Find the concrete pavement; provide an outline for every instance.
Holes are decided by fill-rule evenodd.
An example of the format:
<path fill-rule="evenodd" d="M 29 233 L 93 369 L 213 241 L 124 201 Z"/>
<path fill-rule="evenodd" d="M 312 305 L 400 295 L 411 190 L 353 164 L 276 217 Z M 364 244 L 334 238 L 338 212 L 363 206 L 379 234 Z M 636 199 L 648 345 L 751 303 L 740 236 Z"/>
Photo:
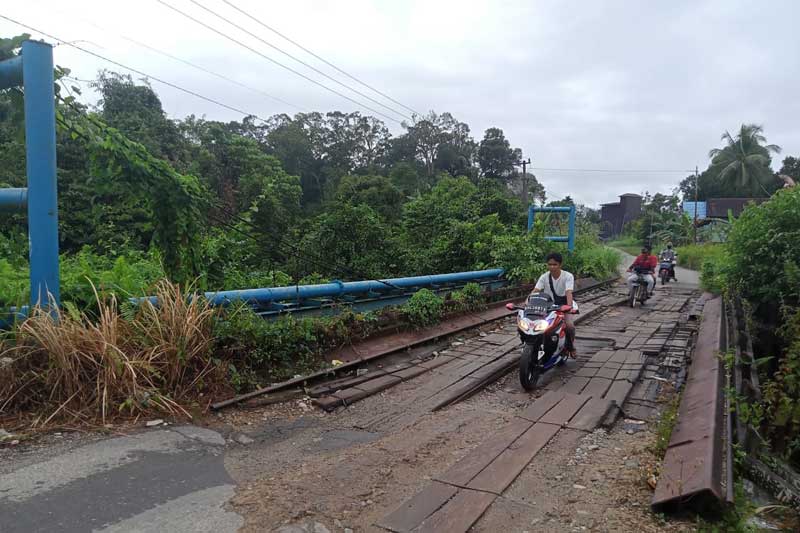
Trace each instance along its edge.
<path fill-rule="evenodd" d="M 20 467 L 6 463 L 0 471 L 0 529 L 3 533 L 26 532 L 164 532 L 234 532 L 243 524 L 243 518 L 223 508 L 234 493 L 234 483 L 222 464 L 225 441 L 217 432 L 198 427 L 185 426 L 145 430 L 136 434 L 97 441 L 50 457 L 21 462 Z"/>

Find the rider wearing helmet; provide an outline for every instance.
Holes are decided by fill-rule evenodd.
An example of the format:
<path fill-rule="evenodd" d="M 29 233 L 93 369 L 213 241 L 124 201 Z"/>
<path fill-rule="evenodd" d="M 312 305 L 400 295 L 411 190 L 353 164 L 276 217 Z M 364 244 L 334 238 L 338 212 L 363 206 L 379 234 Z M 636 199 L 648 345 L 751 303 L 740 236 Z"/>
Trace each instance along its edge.
<path fill-rule="evenodd" d="M 675 270 L 675 266 L 677 259 L 677 252 L 674 252 L 672 242 L 667 243 L 666 249 L 662 250 L 660 254 L 660 261 L 669 261 L 671 264 L 670 270 L 671 278 L 677 281 Z"/>

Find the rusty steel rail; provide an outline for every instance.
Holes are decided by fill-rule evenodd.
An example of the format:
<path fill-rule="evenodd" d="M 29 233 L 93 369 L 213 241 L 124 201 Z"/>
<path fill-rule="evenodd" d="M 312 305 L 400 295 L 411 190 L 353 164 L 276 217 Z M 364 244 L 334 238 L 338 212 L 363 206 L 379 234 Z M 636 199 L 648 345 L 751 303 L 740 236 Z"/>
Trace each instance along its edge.
<path fill-rule="evenodd" d="M 729 462 L 722 464 L 731 456 L 730 443 L 730 433 L 726 429 L 724 388 L 725 380 L 725 370 L 719 354 L 727 349 L 727 324 L 722 297 L 706 297 L 697 339 L 686 385 L 681 398 L 676 425 L 672 433 L 664 459 L 662 469 L 651 505 L 655 511 L 673 511 L 689 508 L 699 512 L 717 511 L 724 502 L 728 502 L 729 489 L 732 485 L 732 469 Z"/>

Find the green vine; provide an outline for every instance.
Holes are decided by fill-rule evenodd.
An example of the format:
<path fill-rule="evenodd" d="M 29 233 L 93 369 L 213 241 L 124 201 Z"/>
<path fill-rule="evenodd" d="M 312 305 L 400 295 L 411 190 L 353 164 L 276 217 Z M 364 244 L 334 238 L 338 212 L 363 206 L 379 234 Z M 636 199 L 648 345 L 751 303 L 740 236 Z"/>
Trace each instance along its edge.
<path fill-rule="evenodd" d="M 141 196 L 142 200 L 152 212 L 154 225 L 153 243 L 160 251 L 166 273 L 172 280 L 183 283 L 193 280 L 201 271 L 199 247 L 203 216 L 200 206 L 208 204 L 203 186 L 195 176 L 180 174 L 166 161 L 155 157 L 142 145 L 129 139 L 122 133 L 83 111 L 75 108 L 70 100 L 61 98 L 62 102 L 76 113 L 66 114 L 61 108 L 57 109 L 57 123 L 74 139 L 80 138 L 84 140 L 90 157 L 91 171 L 94 176 L 109 183 L 121 183 L 128 187 L 132 193 Z"/>

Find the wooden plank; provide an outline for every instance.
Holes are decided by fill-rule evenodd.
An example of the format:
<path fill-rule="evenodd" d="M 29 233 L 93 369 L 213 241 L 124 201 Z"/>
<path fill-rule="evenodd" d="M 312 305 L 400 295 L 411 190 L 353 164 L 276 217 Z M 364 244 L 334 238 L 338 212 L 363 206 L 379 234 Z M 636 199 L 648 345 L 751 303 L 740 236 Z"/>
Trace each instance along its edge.
<path fill-rule="evenodd" d="M 580 394 L 583 389 L 589 382 L 591 378 L 587 377 L 573 376 L 562 388 L 565 393 Z"/>
<path fill-rule="evenodd" d="M 355 387 L 371 395 L 375 394 L 389 388 L 402 382 L 402 378 L 392 375 L 387 375 L 380 377 L 361 384 Z"/>
<path fill-rule="evenodd" d="M 421 491 L 412 498 L 404 503 L 393 512 L 379 520 L 376 525 L 394 532 L 400 533 L 409 532 L 419 525 L 427 518 L 447 503 L 458 492 L 458 488 L 437 481 L 433 481 Z"/>
<path fill-rule="evenodd" d="M 527 430 L 524 434 L 482 471 L 469 483 L 468 488 L 490 492 L 499 495 L 510 485 L 534 457 L 560 430 L 559 426 L 543 423 L 537 423 Z"/>
<path fill-rule="evenodd" d="M 579 377 L 585 377 L 590 378 L 596 375 L 600 367 L 596 366 L 593 367 L 584 365 L 573 375 Z"/>
<path fill-rule="evenodd" d="M 323 396 L 318 398 L 314 398 L 313 402 L 321 408 L 326 411 L 332 411 L 343 404 L 343 400 L 334 396 Z"/>
<path fill-rule="evenodd" d="M 391 375 L 396 376 L 405 381 L 412 379 L 422 374 L 429 372 L 429 369 L 418 365 L 419 366 L 413 366 L 404 370 L 397 372 L 392 372 Z"/>
<path fill-rule="evenodd" d="M 604 363 L 610 359 L 615 353 L 614 351 L 610 350 L 600 350 L 592 356 L 591 361 L 594 362 L 599 362 Z"/>
<path fill-rule="evenodd" d="M 466 532 L 479 519 L 497 497 L 493 494 L 472 490 L 462 489 L 446 504 L 420 525 L 416 532 L 423 533 Z"/>
<path fill-rule="evenodd" d="M 608 400 L 602 399 L 595 397 L 584 405 L 572 418 L 567 425 L 568 428 L 586 431 L 592 431 L 598 427 L 610 408 L 612 403 Z"/>
<path fill-rule="evenodd" d="M 612 380 L 596 376 L 590 380 L 589 384 L 584 388 L 583 393 L 584 394 L 593 396 L 595 399 L 603 397 L 610 387 L 613 382 Z"/>
<path fill-rule="evenodd" d="M 561 426 L 566 425 L 569 420 L 576 414 L 585 403 L 591 399 L 591 396 L 585 395 L 565 394 L 565 396 L 558 404 L 539 420 L 540 422 L 553 424 Z"/>
<path fill-rule="evenodd" d="M 558 403 L 564 397 L 565 393 L 562 391 L 549 391 L 536 400 L 521 413 L 518 416 L 532 422 L 536 422 Z"/>
<path fill-rule="evenodd" d="M 458 486 L 464 487 L 517 439 L 533 426 L 532 422 L 519 418 L 514 418 L 511 422 L 492 435 L 490 439 L 484 442 L 470 452 L 463 458 L 457 462 L 442 474 L 434 477 L 435 480 Z"/>
<path fill-rule="evenodd" d="M 633 387 L 633 383 L 626 381 L 615 381 L 605 395 L 605 399 L 616 402 L 617 406 L 621 407 Z"/>
<path fill-rule="evenodd" d="M 344 405 L 348 405 L 355 402 L 360 400 L 370 395 L 370 393 L 364 391 L 359 389 L 353 388 L 346 389 L 337 391 L 331 395 L 338 398 L 342 401 Z"/>
<path fill-rule="evenodd" d="M 619 371 L 617 368 L 609 367 L 603 367 L 597 372 L 595 377 L 600 378 L 611 380 L 615 378 Z"/>

